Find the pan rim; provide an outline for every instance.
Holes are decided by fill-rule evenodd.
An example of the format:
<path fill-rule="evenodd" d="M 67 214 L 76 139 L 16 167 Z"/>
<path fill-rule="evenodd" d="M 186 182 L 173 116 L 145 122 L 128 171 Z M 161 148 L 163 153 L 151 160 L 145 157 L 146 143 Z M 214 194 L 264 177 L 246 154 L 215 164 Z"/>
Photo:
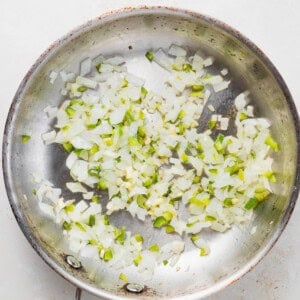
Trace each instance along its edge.
<path fill-rule="evenodd" d="M 224 31 L 239 40 L 258 56 L 274 77 L 277 83 L 284 95 L 290 112 L 292 117 L 295 130 L 295 135 L 297 154 L 297 163 L 294 183 L 287 208 L 279 225 L 266 245 L 246 264 L 239 270 L 227 277 L 219 281 L 209 288 L 202 290 L 191 295 L 184 295 L 176 298 L 179 299 L 199 299 L 213 294 L 233 283 L 242 277 L 256 266 L 261 260 L 273 247 L 282 233 L 288 222 L 293 211 L 298 197 L 300 182 L 300 122 L 296 107 L 291 94 L 286 84 L 277 69 L 265 54 L 252 42 L 238 31 L 225 23 L 209 16 L 189 10 L 164 6 L 137 6 L 135 7 L 126 7 L 110 11 L 99 16 L 79 26 L 51 44 L 49 48 L 42 53 L 27 73 L 18 88 L 11 105 L 6 122 L 4 131 L 2 149 L 2 158 L 4 182 L 10 205 L 20 228 L 31 245 L 42 259 L 55 271 L 68 281 L 85 290 L 95 295 L 106 298 L 113 299 L 127 299 L 127 297 L 119 296 L 95 287 L 80 280 L 66 271 L 54 260 L 49 256 L 32 233 L 31 228 L 24 218 L 22 211 L 18 209 L 18 201 L 17 196 L 14 192 L 11 177 L 10 159 L 9 155 L 10 129 L 14 119 L 15 115 L 14 113 L 22 100 L 22 95 L 26 88 L 28 82 L 37 69 L 46 61 L 49 56 L 65 43 L 69 41 L 73 36 L 81 32 L 111 19 L 117 19 L 121 17 L 130 17 L 131 13 L 143 14 L 144 13 L 158 13 L 175 14 L 195 18 L 203 21 Z"/>

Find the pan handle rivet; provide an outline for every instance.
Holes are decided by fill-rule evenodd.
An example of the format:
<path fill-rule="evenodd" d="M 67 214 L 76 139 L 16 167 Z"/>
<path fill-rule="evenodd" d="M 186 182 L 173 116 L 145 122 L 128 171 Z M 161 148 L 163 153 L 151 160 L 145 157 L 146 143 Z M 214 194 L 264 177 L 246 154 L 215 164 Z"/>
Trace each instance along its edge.
<path fill-rule="evenodd" d="M 128 283 L 128 285 L 127 283 L 125 287 L 126 289 L 126 290 L 132 293 L 139 293 L 143 292 L 144 288 L 144 286 L 140 284 L 134 283 Z"/>
<path fill-rule="evenodd" d="M 82 267 L 81 263 L 78 259 L 71 255 L 66 255 L 65 259 L 68 264 L 73 268 L 76 269 L 78 269 Z"/>

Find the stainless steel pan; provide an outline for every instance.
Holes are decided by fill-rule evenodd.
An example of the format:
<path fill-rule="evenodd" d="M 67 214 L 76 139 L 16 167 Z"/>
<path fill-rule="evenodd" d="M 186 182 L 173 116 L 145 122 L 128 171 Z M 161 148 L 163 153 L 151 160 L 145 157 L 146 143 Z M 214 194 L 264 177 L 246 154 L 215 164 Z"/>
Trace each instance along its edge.
<path fill-rule="evenodd" d="M 291 96 L 283 80 L 273 65 L 258 48 L 238 32 L 217 20 L 195 13 L 171 8 L 151 7 L 145 7 L 136 9 L 128 8 L 104 15 L 78 28 L 53 44 L 37 61 L 24 78 L 14 98 L 8 117 L 4 134 L 3 151 L 3 169 L 8 197 L 17 220 L 23 232 L 37 253 L 58 273 L 77 286 L 103 298 L 119 299 L 123 297 L 154 298 L 165 298 L 174 297 L 189 299 L 197 299 L 211 294 L 232 283 L 254 267 L 266 254 L 274 244 L 283 230 L 293 210 L 297 198 L 300 178 L 299 173 L 299 119 Z M 57 81 L 53 86 L 49 84 L 49 71 L 64 69 L 78 72 L 78 63 L 87 56 L 122 54 L 126 58 L 132 71 L 150 78 L 154 86 L 159 84 L 160 79 L 153 72 L 143 67 L 144 52 L 149 48 L 168 47 L 172 43 L 181 44 L 192 51 L 199 49 L 217 58 L 215 69 L 228 68 L 232 79 L 232 84 L 228 90 L 213 96 L 211 100 L 219 113 L 230 115 L 232 107 L 232 100 L 238 93 L 248 89 L 251 93 L 257 115 L 265 117 L 272 121 L 273 134 L 282 148 L 274 157 L 278 181 L 274 187 L 276 194 L 257 209 L 255 217 L 251 223 L 241 227 L 235 227 L 223 234 L 209 232 L 204 233 L 212 248 L 212 252 L 208 257 L 195 260 L 191 257 L 192 246 L 187 243 L 187 250 L 181 259 L 181 269 L 159 268 L 153 279 L 141 285 L 122 287 L 114 277 L 114 271 L 102 266 L 94 272 L 87 271 L 90 267 L 73 260 L 63 242 L 59 229 L 50 221 L 41 215 L 31 192 L 34 184 L 30 174 L 38 173 L 53 182 L 56 186 L 63 187 L 69 176 L 64 164 L 66 154 L 56 145 L 44 146 L 40 138 L 41 134 L 49 130 L 51 125 L 42 110 L 49 105 L 59 105 L 62 100 L 59 91 L 62 85 Z M 132 231 L 139 230 L 152 241 L 166 239 L 158 230 L 134 221 L 125 212 L 114 218 L 114 222 L 127 225 Z M 31 133 L 32 139 L 23 146 L 20 142 L 20 135 Z M 199 123 L 200 128 L 207 122 L 210 110 L 206 110 Z M 251 236 L 250 229 L 257 225 L 257 232 Z M 137 274 L 132 283 L 141 284 Z"/>

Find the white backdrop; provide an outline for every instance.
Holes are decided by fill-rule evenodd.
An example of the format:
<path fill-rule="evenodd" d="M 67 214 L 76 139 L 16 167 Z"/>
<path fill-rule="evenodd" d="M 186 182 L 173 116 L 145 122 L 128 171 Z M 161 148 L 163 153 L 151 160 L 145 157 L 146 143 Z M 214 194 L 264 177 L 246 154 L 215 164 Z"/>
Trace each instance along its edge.
<path fill-rule="evenodd" d="M 279 70 L 286 81 L 300 111 L 300 89 L 299 78 L 300 56 L 300 0 L 268 0 L 260 1 L 238 0 L 177 0 L 152 1 L 116 0 L 53 0 L 49 1 L 33 0 L 0 0 L 0 55 L 1 59 L 0 86 L 0 134 L 1 139 L 7 113 L 14 94 L 21 80 L 26 72 L 41 53 L 55 40 L 76 26 L 106 11 L 124 6 L 147 5 L 162 5 L 186 8 L 201 12 L 217 18 L 236 28 L 258 45 L 267 55 Z M 0 299 L 46 300 L 74 298 L 75 288 L 51 270 L 38 256 L 24 238 L 11 212 L 6 195 L 1 171 L 0 180 L 0 194 L 2 198 L 0 204 Z M 300 299 L 300 258 L 299 254 L 300 240 L 300 203 L 298 203 L 289 224 L 279 241 L 264 260 L 251 272 L 242 279 L 209 299 Z M 84 292 L 81 299 L 86 300 L 98 299 Z"/>

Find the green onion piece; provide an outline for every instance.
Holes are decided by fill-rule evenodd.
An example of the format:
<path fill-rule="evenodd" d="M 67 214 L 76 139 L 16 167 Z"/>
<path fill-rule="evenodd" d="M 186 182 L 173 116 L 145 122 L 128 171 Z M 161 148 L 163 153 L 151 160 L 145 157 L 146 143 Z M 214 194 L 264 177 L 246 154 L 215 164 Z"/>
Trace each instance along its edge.
<path fill-rule="evenodd" d="M 73 116 L 76 112 L 77 111 L 70 106 L 68 106 L 65 108 L 65 112 L 66 112 L 68 116 Z"/>
<path fill-rule="evenodd" d="M 127 79 L 125 78 L 123 78 L 123 82 L 121 88 L 123 88 L 128 87 L 128 83 L 129 83 Z"/>
<path fill-rule="evenodd" d="M 171 225 L 166 225 L 165 230 L 165 232 L 169 234 L 175 232 L 175 228 Z"/>
<path fill-rule="evenodd" d="M 121 227 L 123 228 L 116 228 L 114 231 L 115 239 L 119 244 L 123 245 L 126 237 L 125 227 Z"/>
<path fill-rule="evenodd" d="M 168 221 L 162 216 L 160 216 L 156 218 L 153 223 L 153 227 L 158 228 L 159 228 L 168 224 Z"/>
<path fill-rule="evenodd" d="M 152 184 L 152 180 L 153 179 L 149 178 L 143 183 L 144 188 L 145 186 L 146 188 L 151 186 Z"/>
<path fill-rule="evenodd" d="M 187 227 L 191 227 L 195 225 L 197 222 L 198 224 L 198 221 L 194 221 L 196 222 L 188 223 L 186 225 Z"/>
<path fill-rule="evenodd" d="M 24 144 L 30 140 L 31 138 L 31 136 L 29 135 L 23 135 L 22 134 L 21 139 L 22 144 Z"/>
<path fill-rule="evenodd" d="M 196 235 L 192 235 L 191 238 L 190 238 L 193 243 L 199 239 L 199 236 Z"/>
<path fill-rule="evenodd" d="M 273 171 L 269 171 L 267 172 L 266 172 L 262 175 L 265 177 L 271 182 L 274 183 L 276 182 L 276 177 L 275 173 L 271 172 Z"/>
<path fill-rule="evenodd" d="M 153 52 L 149 51 L 147 51 L 145 55 L 145 56 L 151 63 L 153 61 L 154 57 Z"/>
<path fill-rule="evenodd" d="M 86 230 L 84 226 L 80 223 L 78 222 L 76 222 L 74 223 L 79 230 L 85 232 Z"/>
<path fill-rule="evenodd" d="M 89 155 L 92 155 L 98 152 L 99 150 L 99 146 L 96 144 L 95 143 L 89 151 Z"/>
<path fill-rule="evenodd" d="M 135 235 L 134 236 L 135 240 L 138 242 L 143 243 L 144 241 L 144 239 L 142 235 L 141 234 L 137 234 Z"/>
<path fill-rule="evenodd" d="M 208 123 L 208 128 L 211 129 L 215 128 L 217 123 L 218 122 L 214 120 L 210 120 Z"/>
<path fill-rule="evenodd" d="M 148 93 L 148 90 L 144 87 L 142 85 L 141 89 L 140 93 L 141 93 L 142 98 L 145 98 Z"/>
<path fill-rule="evenodd" d="M 200 247 L 200 251 L 199 252 L 200 256 L 207 256 L 208 255 L 208 251 L 203 247 Z"/>
<path fill-rule="evenodd" d="M 104 141 L 107 146 L 112 146 L 113 144 L 113 139 L 110 137 L 106 138 L 105 137 Z"/>
<path fill-rule="evenodd" d="M 173 214 L 171 212 L 167 211 L 165 211 L 164 213 L 163 211 L 163 216 L 167 221 L 171 221 L 173 217 Z"/>
<path fill-rule="evenodd" d="M 186 114 L 187 113 L 183 110 L 180 110 L 178 114 L 177 119 L 179 119 L 179 120 L 183 119 Z"/>
<path fill-rule="evenodd" d="M 36 189 L 32 189 L 32 194 L 35 195 L 37 194 L 37 190 Z"/>
<path fill-rule="evenodd" d="M 184 152 L 180 155 L 180 159 L 183 163 L 187 163 L 189 160 L 188 155 Z"/>
<path fill-rule="evenodd" d="M 64 125 L 66 126 L 61 127 L 62 132 L 63 131 L 67 131 L 70 127 L 69 125 Z"/>
<path fill-rule="evenodd" d="M 203 91 L 194 91 L 190 93 L 189 96 L 190 97 L 199 98 L 203 98 L 204 94 L 203 95 Z"/>
<path fill-rule="evenodd" d="M 98 178 L 100 177 L 100 173 L 101 169 L 100 166 L 97 166 L 93 167 L 89 169 L 88 170 L 88 174 L 93 177 L 98 177 Z"/>
<path fill-rule="evenodd" d="M 244 181 L 244 171 L 241 169 L 239 169 L 238 174 L 238 178 L 242 181 Z"/>
<path fill-rule="evenodd" d="M 199 176 L 195 176 L 193 180 L 194 185 L 195 184 L 200 183 L 201 179 L 201 177 Z"/>
<path fill-rule="evenodd" d="M 63 229 L 69 231 L 72 227 L 71 223 L 69 223 L 65 221 L 64 221 L 62 225 Z"/>
<path fill-rule="evenodd" d="M 96 246 L 98 245 L 96 244 L 98 244 L 96 240 L 92 239 L 91 240 L 90 239 L 88 243 L 91 245 Z"/>
<path fill-rule="evenodd" d="M 95 215 L 90 215 L 89 218 L 88 224 L 91 228 L 92 227 L 95 225 Z"/>
<path fill-rule="evenodd" d="M 148 249 L 149 251 L 154 252 L 159 252 L 160 248 L 158 244 L 155 244 L 151 245 Z"/>
<path fill-rule="evenodd" d="M 134 117 L 130 111 L 131 110 L 127 110 L 125 114 L 124 121 L 129 124 L 133 122 L 134 121 L 135 121 Z"/>
<path fill-rule="evenodd" d="M 75 105 L 80 105 L 80 106 L 84 105 L 84 102 L 82 100 L 76 99 L 72 99 L 70 102 L 70 106 Z"/>
<path fill-rule="evenodd" d="M 188 72 L 192 71 L 192 65 L 190 64 L 183 64 L 182 66 L 182 70 L 186 72 Z"/>
<path fill-rule="evenodd" d="M 212 174 L 218 174 L 218 169 L 209 169 L 209 172 Z"/>
<path fill-rule="evenodd" d="M 174 64 L 171 66 L 173 70 L 177 71 L 181 71 L 182 70 L 182 66 L 181 66 Z"/>
<path fill-rule="evenodd" d="M 279 146 L 277 142 L 269 135 L 268 135 L 265 140 L 265 144 L 269 146 L 276 152 L 280 151 L 279 150 Z"/>
<path fill-rule="evenodd" d="M 144 126 L 139 126 L 137 132 L 138 136 L 139 136 L 143 138 L 147 137 L 146 136 L 146 127 Z"/>
<path fill-rule="evenodd" d="M 229 175 L 232 175 L 236 173 L 240 170 L 240 165 L 237 163 L 232 166 L 226 168 L 225 170 L 231 174 Z"/>
<path fill-rule="evenodd" d="M 99 197 L 95 195 L 93 197 L 92 195 L 91 201 L 95 203 L 99 203 Z"/>
<path fill-rule="evenodd" d="M 75 208 L 76 207 L 72 204 L 70 204 L 68 205 L 63 208 L 65 212 L 70 213 L 68 212 L 73 212 Z"/>
<path fill-rule="evenodd" d="M 205 221 L 210 222 L 216 221 L 216 218 L 212 216 L 208 215 L 205 216 Z"/>
<path fill-rule="evenodd" d="M 189 199 L 189 203 L 192 204 L 196 205 L 197 206 L 207 206 L 209 204 L 210 200 L 209 198 L 205 198 L 201 199 L 202 200 L 195 198 L 197 197 L 193 197 Z"/>
<path fill-rule="evenodd" d="M 262 201 L 266 199 L 269 195 L 270 193 L 266 188 L 262 187 L 263 188 L 259 188 L 255 189 L 255 197 L 258 201 Z"/>
<path fill-rule="evenodd" d="M 138 266 L 142 259 L 142 256 L 139 254 L 138 256 L 134 258 L 133 263 L 134 261 L 135 266 Z"/>
<path fill-rule="evenodd" d="M 64 149 L 69 153 L 73 150 L 73 146 L 70 142 L 66 142 L 62 144 Z"/>
<path fill-rule="evenodd" d="M 102 180 L 100 180 L 97 184 L 98 189 L 103 190 L 107 189 L 107 186 L 106 181 Z"/>
<path fill-rule="evenodd" d="M 139 141 L 138 141 L 137 137 L 129 136 L 128 138 L 128 142 L 129 146 L 133 146 L 132 147 L 140 145 Z"/>
<path fill-rule="evenodd" d="M 147 199 L 142 195 L 138 195 L 136 201 L 139 207 L 143 208 L 148 209 L 148 207 L 146 203 L 145 203 Z"/>
<path fill-rule="evenodd" d="M 164 259 L 166 260 L 163 260 L 163 265 L 165 265 L 165 267 L 168 263 L 168 260 Z"/>
<path fill-rule="evenodd" d="M 205 90 L 204 89 L 204 85 L 192 85 L 192 91 L 197 92 Z"/>
<path fill-rule="evenodd" d="M 247 119 L 248 117 L 246 113 L 242 112 L 241 112 L 239 116 L 239 118 L 241 121 Z"/>
<path fill-rule="evenodd" d="M 186 128 L 184 124 L 183 123 L 179 123 L 178 128 L 179 130 L 179 134 L 182 135 L 185 133 Z"/>
<path fill-rule="evenodd" d="M 233 206 L 232 198 L 225 198 L 223 202 L 224 206 L 228 208 Z"/>
<path fill-rule="evenodd" d="M 82 85 L 83 86 L 79 86 L 77 89 L 77 91 L 83 93 L 81 92 L 85 92 L 88 88 L 86 86 Z"/>
<path fill-rule="evenodd" d="M 101 69 L 102 63 L 98 63 L 100 64 L 97 64 L 96 68 L 99 74 L 100 72 L 101 74 Z"/>
<path fill-rule="evenodd" d="M 107 225 L 105 226 L 110 225 L 110 221 L 108 216 L 106 215 L 103 216 L 103 221 L 104 225 Z"/>
<path fill-rule="evenodd" d="M 103 260 L 107 262 L 108 261 L 112 259 L 113 257 L 113 253 L 111 248 L 108 248 L 104 253 Z"/>
<path fill-rule="evenodd" d="M 253 197 L 254 198 L 250 198 L 247 202 L 244 207 L 246 210 L 250 210 L 256 208 L 259 202 L 257 198 Z"/>

